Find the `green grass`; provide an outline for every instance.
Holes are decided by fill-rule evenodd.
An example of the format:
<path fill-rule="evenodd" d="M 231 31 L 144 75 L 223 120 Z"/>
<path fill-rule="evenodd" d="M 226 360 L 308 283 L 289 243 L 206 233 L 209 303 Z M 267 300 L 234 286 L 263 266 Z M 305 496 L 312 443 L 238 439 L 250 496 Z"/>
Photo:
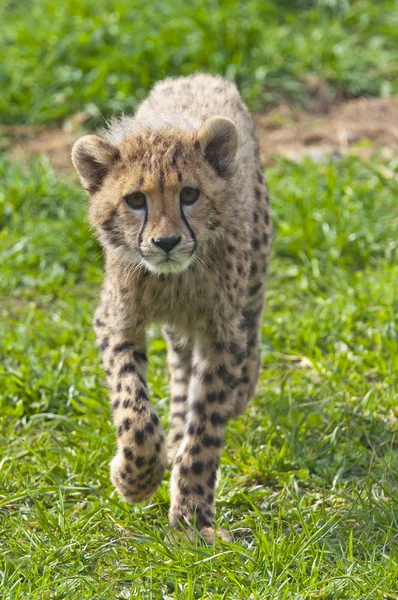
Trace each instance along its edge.
<path fill-rule="evenodd" d="M 130 508 L 118 498 L 109 481 L 108 465 L 116 446 L 104 376 L 91 325 L 102 277 L 102 255 L 85 222 L 85 199 L 75 180 L 58 178 L 44 159 L 23 165 L 0 157 L 0 600 L 97 600 L 101 599 L 186 600 L 398 600 L 398 331 L 396 319 L 398 304 L 398 161 L 362 163 L 354 158 L 332 159 L 324 164 L 278 162 L 269 172 L 276 235 L 263 330 L 263 368 L 258 392 L 245 415 L 229 424 L 220 473 L 216 510 L 218 523 L 234 533 L 234 544 L 218 543 L 213 547 L 167 542 L 168 478 L 148 503 Z M 67 118 L 73 112 L 89 109 L 93 125 L 115 111 L 134 109 L 157 79 L 202 70 L 225 75 L 236 82 L 253 111 L 281 98 L 305 104 L 310 99 L 307 82 L 313 75 L 323 83 L 325 96 L 398 93 L 397 0 L 195 0 L 131 1 L 113 0 L 4 0 L 1 4 L 0 123 L 43 124 Z M 150 335 L 151 347 L 149 381 L 152 399 L 165 426 L 168 412 L 168 384 L 164 343 L 156 329 Z"/>
<path fill-rule="evenodd" d="M 85 199 L 75 183 L 61 182 L 44 161 L 29 166 L 0 161 L 0 223 L 0 298 L 1 469 L 0 474 L 0 596 L 9 599 L 232 599 L 398 599 L 398 422 L 397 399 L 398 347 L 397 182 L 398 163 L 365 165 L 353 157 L 316 165 L 306 162 L 298 166 L 281 160 L 268 171 L 277 233 L 263 329 L 263 371 L 257 395 L 245 415 L 229 424 L 218 487 L 217 520 L 234 534 L 235 543 L 208 547 L 165 542 L 169 498 L 167 480 L 149 503 L 128 508 L 109 485 L 108 466 L 115 444 L 102 368 L 90 325 L 102 276 L 102 256 L 85 223 Z M 155 330 L 151 336 L 150 389 L 162 420 L 166 425 L 168 392 L 164 344 Z"/>
<path fill-rule="evenodd" d="M 396 0 L 221 0 L 154 0 L 150 2 L 139 0 L 2 0 L 0 11 L 0 40 L 3 53 L 0 62 L 0 123 L 41 123 L 65 118 L 73 112 L 89 109 L 97 121 L 115 111 L 134 109 L 155 81 L 169 75 L 180 75 L 202 70 L 224 75 L 236 81 L 250 107 L 257 110 L 283 96 L 304 103 L 308 100 L 306 80 L 314 75 L 325 84 L 326 96 L 337 92 L 352 96 L 361 94 L 382 95 L 398 92 L 398 6 Z"/>

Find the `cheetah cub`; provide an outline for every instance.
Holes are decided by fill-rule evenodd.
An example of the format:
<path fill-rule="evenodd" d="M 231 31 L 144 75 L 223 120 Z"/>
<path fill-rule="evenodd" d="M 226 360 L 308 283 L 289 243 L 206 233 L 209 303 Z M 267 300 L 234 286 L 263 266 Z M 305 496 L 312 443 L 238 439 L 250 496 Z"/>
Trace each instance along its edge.
<path fill-rule="evenodd" d="M 160 485 L 167 465 L 172 463 L 170 523 L 192 533 L 191 523 L 210 541 L 216 535 L 228 540 L 230 534 L 214 525 L 214 504 L 216 475 L 228 419 L 243 412 L 250 397 L 254 392 L 260 365 L 260 329 L 271 236 L 269 204 L 253 122 L 235 86 L 221 78 L 200 74 L 159 82 L 135 114 L 112 121 L 103 136 L 87 135 L 75 142 L 71 157 L 89 197 L 89 220 L 96 229 L 105 253 L 105 280 L 94 324 L 106 371 L 117 438 L 117 453 L 111 464 L 111 480 L 125 501 L 133 503 L 149 498 Z M 167 440 L 148 396 L 146 377 L 147 360 L 145 334 L 147 325 L 161 323 L 168 343 L 168 365 L 171 376 L 170 429 Z"/>

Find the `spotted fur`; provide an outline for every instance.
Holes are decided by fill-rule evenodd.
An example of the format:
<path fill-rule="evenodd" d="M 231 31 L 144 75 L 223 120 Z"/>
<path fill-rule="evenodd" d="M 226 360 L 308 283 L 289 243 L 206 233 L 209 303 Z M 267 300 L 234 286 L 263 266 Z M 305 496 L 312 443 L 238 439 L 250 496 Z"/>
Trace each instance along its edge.
<path fill-rule="evenodd" d="M 137 502 L 150 497 L 160 484 L 168 462 L 172 464 L 170 522 L 175 527 L 193 524 L 211 537 L 214 533 L 214 505 L 216 476 L 228 419 L 243 412 L 255 390 L 260 364 L 260 327 L 271 238 L 269 201 L 252 120 L 234 85 L 220 78 L 203 75 L 194 75 L 186 78 L 168 79 L 157 84 L 134 116 L 112 121 L 103 136 L 85 136 L 75 144 L 72 157 L 89 197 L 89 217 L 105 250 L 105 278 L 100 305 L 96 312 L 94 325 L 107 374 L 118 447 L 117 453 L 111 464 L 111 480 L 127 502 Z M 162 323 L 168 344 L 168 364 L 171 375 L 170 431 L 167 442 L 147 392 L 145 329 L 152 323 Z M 190 207 L 181 205 L 179 194 L 183 187 L 200 189 L 200 198 Z M 144 192 L 147 204 L 144 210 L 133 210 L 127 203 L 128 195 L 137 191 Z M 154 243 L 165 238 L 179 240 L 175 248 L 167 253 Z"/>

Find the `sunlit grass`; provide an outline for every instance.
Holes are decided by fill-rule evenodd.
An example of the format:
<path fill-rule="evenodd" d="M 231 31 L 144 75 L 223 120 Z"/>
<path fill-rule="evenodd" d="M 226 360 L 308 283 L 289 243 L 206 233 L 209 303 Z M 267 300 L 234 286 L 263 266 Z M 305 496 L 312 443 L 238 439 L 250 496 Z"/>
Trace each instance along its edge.
<path fill-rule="evenodd" d="M 1 588 L 4 598 L 104 599 L 113 598 L 270 599 L 301 598 L 352 599 L 397 598 L 398 549 L 397 352 L 397 186 L 393 179 L 385 180 L 376 161 L 371 167 L 355 159 L 338 159 L 322 165 L 278 163 L 269 173 L 276 237 L 263 332 L 263 370 L 257 395 L 244 416 L 229 424 L 218 487 L 217 520 L 234 534 L 234 544 L 218 543 L 214 548 L 167 542 L 168 478 L 149 503 L 129 508 L 118 497 L 109 483 L 108 466 L 115 444 L 102 368 L 90 325 L 101 282 L 102 256 L 85 223 L 85 198 L 76 185 L 60 182 L 45 162 L 38 161 L 29 167 L 1 161 L 0 306 L 1 471 L 0 482 Z M 168 391 L 164 344 L 155 330 L 151 335 L 150 383 L 152 398 L 163 421 L 167 422 Z M 389 172 L 396 173 L 397 165 L 391 161 Z"/>
<path fill-rule="evenodd" d="M 307 104 L 318 88 L 325 103 L 336 94 L 354 96 L 362 94 L 385 95 L 398 92 L 398 47 L 397 42 L 398 12 L 395 0 L 256 0 L 154 0 L 150 3 L 139 0 L 64 0 L 60 2 L 53 0 L 3 0 L 1 11 L 0 38 L 4 56 L 0 63 L 0 121 L 7 123 L 43 123 L 68 117 L 71 113 L 88 110 L 97 122 L 115 111 L 134 109 L 155 82 L 167 76 L 185 75 L 199 70 L 222 75 L 237 82 L 244 98 L 254 111 L 283 97 Z"/>

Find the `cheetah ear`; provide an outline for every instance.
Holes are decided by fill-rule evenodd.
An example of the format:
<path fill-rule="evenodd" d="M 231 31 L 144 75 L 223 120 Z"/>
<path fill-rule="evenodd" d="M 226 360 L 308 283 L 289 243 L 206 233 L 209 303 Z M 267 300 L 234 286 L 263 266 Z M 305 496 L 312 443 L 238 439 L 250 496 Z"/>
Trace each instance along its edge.
<path fill-rule="evenodd" d="M 227 177 L 233 174 L 235 163 L 235 159 L 238 146 L 238 134 L 236 126 L 234 122 L 226 117 L 214 116 L 206 120 L 199 131 L 198 138 L 202 151 L 206 159 L 209 163 L 216 171 L 220 177 Z"/>
<path fill-rule="evenodd" d="M 112 164 L 120 158 L 119 150 L 109 142 L 95 135 L 86 135 L 79 139 L 74 145 L 72 149 L 72 162 L 80 177 L 84 189 L 90 193 L 96 192 L 100 187 Z"/>

